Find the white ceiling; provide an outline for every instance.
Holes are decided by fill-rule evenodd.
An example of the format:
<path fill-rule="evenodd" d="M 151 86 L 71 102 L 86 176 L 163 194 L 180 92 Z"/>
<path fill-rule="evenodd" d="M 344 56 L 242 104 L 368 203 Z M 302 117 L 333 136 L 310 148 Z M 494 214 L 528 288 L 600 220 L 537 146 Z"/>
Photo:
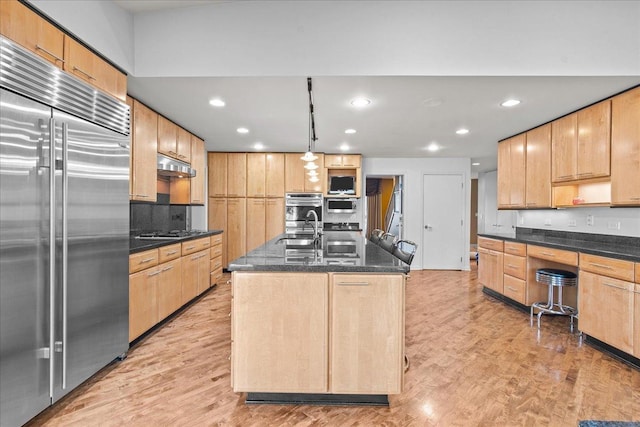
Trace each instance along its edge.
<path fill-rule="evenodd" d="M 322 152 L 339 152 L 341 143 L 347 143 L 352 151 L 370 157 L 468 157 L 481 163 L 473 172 L 496 169 L 496 141 L 533 127 L 640 83 L 639 76 L 558 77 L 518 76 L 487 77 L 459 76 L 312 76 L 317 140 L 315 150 Z M 129 76 L 129 93 L 162 114 L 206 140 L 208 150 L 251 151 L 256 142 L 264 143 L 264 151 L 305 151 L 308 143 L 308 104 L 306 76 L 290 77 L 141 77 Z M 115 0 L 120 6 L 136 14 L 169 8 L 195 6 L 204 2 L 194 1 L 155 1 Z M 368 107 L 356 110 L 348 101 L 357 96 L 365 96 L 372 101 Z M 500 106 L 500 102 L 512 96 L 523 101 L 519 106 L 509 109 Z M 211 98 L 222 98 L 227 104 L 222 108 L 211 107 L 208 102 Z M 433 141 L 442 148 L 438 153 L 431 153 L 425 149 Z M 471 131 L 465 136 L 456 135 L 455 131 L 463 126 Z M 242 126 L 251 130 L 247 135 L 237 134 L 236 129 Z M 356 128 L 357 134 L 347 136 L 344 132 L 348 128 Z M 212 3 L 229 3 L 213 0 Z"/>

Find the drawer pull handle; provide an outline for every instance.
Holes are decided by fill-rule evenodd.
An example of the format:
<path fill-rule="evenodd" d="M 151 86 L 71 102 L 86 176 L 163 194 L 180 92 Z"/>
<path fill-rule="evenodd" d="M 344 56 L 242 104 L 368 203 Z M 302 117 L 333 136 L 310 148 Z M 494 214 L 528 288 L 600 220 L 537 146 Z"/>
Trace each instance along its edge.
<path fill-rule="evenodd" d="M 155 260 L 155 258 L 147 258 L 145 259 L 144 259 L 139 262 L 140 264 L 144 264 Z"/>
<path fill-rule="evenodd" d="M 186 250 L 190 250 L 195 249 L 195 246 L 189 246 L 191 247 L 187 247 Z"/>
<path fill-rule="evenodd" d="M 40 50 L 54 58 L 57 61 L 61 61 L 59 62 L 65 63 L 65 60 L 64 60 L 38 44 L 36 44 L 36 50 Z"/>
<path fill-rule="evenodd" d="M 635 200 L 633 201 L 637 200 L 640 200 L 640 197 L 631 197 L 630 200 Z"/>
<path fill-rule="evenodd" d="M 590 176 L 595 174 L 592 172 L 586 172 L 584 173 L 579 173 L 578 176 Z"/>
<path fill-rule="evenodd" d="M 557 177 L 560 179 L 571 178 L 574 176 L 572 175 L 565 175 Z"/>
<path fill-rule="evenodd" d="M 613 270 L 613 267 L 607 265 L 596 263 L 590 262 L 589 264 L 592 266 L 605 269 L 612 270 Z"/>
<path fill-rule="evenodd" d="M 92 75 L 85 71 L 81 69 L 74 65 L 73 67 L 73 71 L 77 71 L 82 74 L 89 78 L 91 80 L 96 80 L 96 78 L 92 76 Z"/>
<path fill-rule="evenodd" d="M 370 284 L 367 282 L 338 282 L 338 285 L 345 286 L 367 286 Z"/>
<path fill-rule="evenodd" d="M 605 286 L 606 286 L 622 290 L 627 291 L 627 289 L 623 287 L 616 285 L 604 282 L 601 283 Z"/>
<path fill-rule="evenodd" d="M 142 198 L 149 198 L 152 196 L 147 195 L 143 195 L 137 194 L 134 196 Z"/>
<path fill-rule="evenodd" d="M 177 253 L 178 252 L 174 250 L 174 251 L 167 252 L 166 255 L 173 255 Z"/>
<path fill-rule="evenodd" d="M 551 257 L 555 257 L 555 254 L 546 252 L 542 252 L 542 256 L 543 255 Z"/>
<path fill-rule="evenodd" d="M 514 288 L 510 286 L 509 286 L 506 288 L 514 292 L 517 292 L 517 289 Z"/>
<path fill-rule="evenodd" d="M 148 275 L 146 276 L 150 277 L 158 275 L 162 272 L 160 271 L 156 271 L 152 273 L 148 273 Z"/>
<path fill-rule="evenodd" d="M 510 268 L 516 269 L 517 267 L 517 266 L 509 264 L 507 266 Z"/>
<path fill-rule="evenodd" d="M 170 267 L 166 267 L 162 269 L 162 272 L 168 271 L 174 268 L 172 267 L 174 266 L 168 266 Z"/>

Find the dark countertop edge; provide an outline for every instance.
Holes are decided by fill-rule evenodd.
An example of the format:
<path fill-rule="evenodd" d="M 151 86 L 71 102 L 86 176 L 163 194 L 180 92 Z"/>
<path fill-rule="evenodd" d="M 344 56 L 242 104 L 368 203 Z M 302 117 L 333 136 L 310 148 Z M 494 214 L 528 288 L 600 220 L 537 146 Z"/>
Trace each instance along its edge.
<path fill-rule="evenodd" d="M 522 243 L 539 246 L 579 252 L 595 255 L 624 260 L 636 262 L 640 262 L 640 255 L 636 255 L 625 251 L 626 247 L 622 246 L 619 252 L 602 249 L 597 249 L 581 246 L 574 242 L 565 244 L 553 242 L 548 242 L 532 239 L 525 239 L 510 235 L 500 234 L 478 233 L 479 237 L 493 238 L 494 239 Z"/>
<path fill-rule="evenodd" d="M 217 235 L 223 233 L 223 230 L 209 230 L 198 235 L 177 239 L 155 240 L 143 240 L 132 238 L 130 238 L 130 243 L 129 254 L 141 252 L 154 249 L 161 247 L 196 239 Z M 131 245 L 133 241 L 136 245 Z"/>
<path fill-rule="evenodd" d="M 394 274 L 405 274 L 409 273 L 410 268 L 396 268 L 369 266 L 351 266 L 329 265 L 315 265 L 293 264 L 284 266 L 280 265 L 230 264 L 227 269 L 228 271 L 249 272 L 278 272 L 282 273 L 293 272 L 324 273 L 370 273 L 375 274 L 379 273 Z"/>

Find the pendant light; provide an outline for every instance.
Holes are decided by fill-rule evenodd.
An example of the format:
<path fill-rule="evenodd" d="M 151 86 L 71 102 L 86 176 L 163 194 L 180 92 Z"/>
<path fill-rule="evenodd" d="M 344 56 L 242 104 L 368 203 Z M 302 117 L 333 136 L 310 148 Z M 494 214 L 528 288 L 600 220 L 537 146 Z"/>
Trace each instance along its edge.
<path fill-rule="evenodd" d="M 300 159 L 306 162 L 313 162 L 319 158 L 312 152 L 312 140 L 314 144 L 317 139 L 315 133 L 315 127 L 312 92 L 312 86 L 311 79 L 309 76 L 307 79 L 307 84 L 309 100 L 309 116 L 308 139 L 308 151 Z M 306 169 L 316 169 L 317 167 L 311 167 Z"/>

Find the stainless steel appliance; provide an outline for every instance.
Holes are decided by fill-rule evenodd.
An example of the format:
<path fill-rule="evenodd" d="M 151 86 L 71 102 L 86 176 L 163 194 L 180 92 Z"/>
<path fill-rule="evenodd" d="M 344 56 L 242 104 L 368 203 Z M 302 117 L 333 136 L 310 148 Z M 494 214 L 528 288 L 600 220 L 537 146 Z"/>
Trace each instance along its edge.
<path fill-rule="evenodd" d="M 357 209 L 356 199 L 352 198 L 326 198 L 327 213 L 355 213 Z"/>
<path fill-rule="evenodd" d="M 21 425 L 61 398 L 128 349 L 128 285 L 129 215 L 128 187 L 129 171 L 129 109 L 127 105 L 100 93 L 8 40 L 0 36 L 0 426 Z"/>
<path fill-rule="evenodd" d="M 356 240 L 347 238 L 333 239 L 326 239 L 325 246 L 326 257 L 357 257 L 357 245 Z"/>
<path fill-rule="evenodd" d="M 141 233 L 134 238 L 142 240 L 174 240 L 197 236 L 206 233 L 205 231 L 191 230 L 172 230 L 167 232 L 157 231 Z"/>
<path fill-rule="evenodd" d="M 320 231 L 323 227 L 322 219 L 323 203 L 323 195 L 320 193 L 287 193 L 285 197 L 285 229 L 286 233 L 299 233 L 306 231 L 313 234 L 313 226 L 307 216 L 310 211 L 315 211 L 318 219 L 318 228 Z"/>
<path fill-rule="evenodd" d="M 196 170 L 191 168 L 189 164 L 157 153 L 157 167 L 158 175 L 164 176 L 184 178 L 195 177 L 197 172 Z"/>
<path fill-rule="evenodd" d="M 355 188 L 355 176 L 329 176 L 329 187 L 328 194 L 345 195 L 353 195 L 356 193 Z"/>

